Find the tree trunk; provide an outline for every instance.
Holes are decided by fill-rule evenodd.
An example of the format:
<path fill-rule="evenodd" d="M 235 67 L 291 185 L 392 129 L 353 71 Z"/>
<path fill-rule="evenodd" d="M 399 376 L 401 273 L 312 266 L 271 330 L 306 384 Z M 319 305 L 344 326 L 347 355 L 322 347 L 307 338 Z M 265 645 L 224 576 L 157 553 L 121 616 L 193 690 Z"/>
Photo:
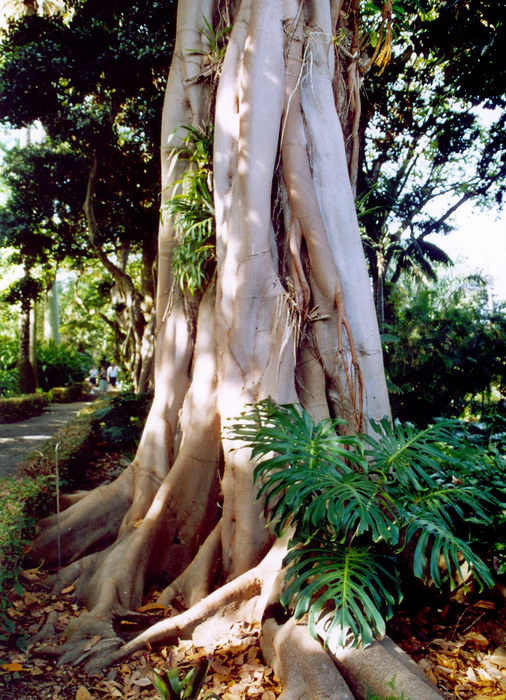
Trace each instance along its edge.
<path fill-rule="evenodd" d="M 358 228 L 342 130 L 336 108 L 345 98 L 334 93 L 334 86 L 349 90 L 348 71 L 332 39 L 341 25 L 346 33 L 350 12 L 341 13 L 341 2 L 326 0 L 188 0 L 179 2 L 176 46 L 167 85 L 162 134 L 162 222 L 159 237 L 154 401 L 134 463 L 113 483 L 90 492 L 61 514 L 61 556 L 69 565 L 59 573 L 59 587 L 75 582 L 77 595 L 87 601 L 90 613 L 76 620 L 68 631 L 64 660 L 87 660 L 91 668 L 152 642 L 188 635 L 200 640 L 231 630 L 236 621 L 260 622 L 267 603 L 278 597 L 285 540 L 275 542 L 264 524 L 253 481 L 249 449 L 221 434 L 229 419 L 239 414 L 246 405 L 270 396 L 277 402 L 299 402 L 316 417 L 345 416 L 349 432 L 367 428 L 367 418 L 390 414 L 376 316 Z M 216 225 L 216 267 L 210 284 L 199 294 L 184 293 L 172 278 L 171 257 L 176 242 L 174 226 L 165 206 L 185 165 L 180 159 L 172 169 L 173 148 L 185 137 L 184 126 L 199 127 L 214 123 L 214 194 Z M 160 599 L 189 609 L 124 646 L 112 630 L 111 619 L 141 605 L 145 583 L 164 577 L 171 582 Z M 56 520 L 49 517 L 34 544 L 32 556 L 56 564 Z M 224 62 L 210 43 L 206 19 L 218 34 L 231 24 Z M 101 641 L 90 649 L 89 635 L 102 635 Z"/>
<path fill-rule="evenodd" d="M 59 299 L 57 283 L 55 278 L 54 282 L 47 291 L 46 296 L 46 302 L 44 310 L 44 336 L 46 340 L 53 340 L 57 346 L 60 344 L 60 318 Z"/>
<path fill-rule="evenodd" d="M 18 382 L 20 392 L 24 394 L 34 393 L 37 386 L 37 381 L 36 364 L 33 363 L 33 358 L 31 338 L 32 334 L 32 322 L 31 303 L 29 299 L 23 299 L 21 303 L 21 308 L 18 327 L 18 358 L 17 362 Z"/>

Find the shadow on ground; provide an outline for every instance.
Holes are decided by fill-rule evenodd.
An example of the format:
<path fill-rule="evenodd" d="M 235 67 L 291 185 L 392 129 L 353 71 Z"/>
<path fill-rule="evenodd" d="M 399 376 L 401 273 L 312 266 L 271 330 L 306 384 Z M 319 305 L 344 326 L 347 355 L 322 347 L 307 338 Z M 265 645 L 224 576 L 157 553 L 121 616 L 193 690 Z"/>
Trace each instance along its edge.
<path fill-rule="evenodd" d="M 66 404 L 60 404 L 54 403 L 47 407 L 41 415 L 15 423 L 7 424 L 0 424 L 0 478 L 16 476 L 18 464 L 24 461 L 30 454 L 38 449 L 63 426 L 70 421 L 79 410 L 87 405 L 86 401 Z"/>

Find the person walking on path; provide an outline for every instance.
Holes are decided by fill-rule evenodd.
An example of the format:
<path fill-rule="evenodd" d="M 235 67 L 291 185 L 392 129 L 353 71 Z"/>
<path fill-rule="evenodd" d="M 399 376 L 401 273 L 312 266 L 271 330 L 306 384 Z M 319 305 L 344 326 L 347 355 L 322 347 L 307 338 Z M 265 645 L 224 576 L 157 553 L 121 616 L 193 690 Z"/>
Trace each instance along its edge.
<path fill-rule="evenodd" d="M 98 370 L 94 365 L 89 371 L 89 382 L 91 390 L 91 393 L 94 393 L 94 389 L 96 388 L 98 375 Z"/>
<path fill-rule="evenodd" d="M 102 392 L 106 392 L 108 389 L 108 379 L 106 367 L 105 365 L 102 365 L 100 370 L 99 377 L 99 390 Z"/>
<path fill-rule="evenodd" d="M 108 367 L 107 372 L 107 378 L 110 385 L 112 389 L 116 389 L 117 380 L 119 369 L 117 365 L 113 363 Z"/>

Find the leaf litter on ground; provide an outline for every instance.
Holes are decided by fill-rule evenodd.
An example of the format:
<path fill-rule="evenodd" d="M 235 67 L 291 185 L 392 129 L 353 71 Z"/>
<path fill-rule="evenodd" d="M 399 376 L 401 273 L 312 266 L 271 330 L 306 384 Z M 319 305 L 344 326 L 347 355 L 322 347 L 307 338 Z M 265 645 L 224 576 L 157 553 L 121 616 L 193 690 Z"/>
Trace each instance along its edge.
<path fill-rule="evenodd" d="M 10 639 L 0 642 L 0 697 L 4 700 L 93 700 L 100 698 L 145 699 L 154 700 L 158 697 L 151 681 L 155 673 L 176 666 L 182 676 L 204 658 L 210 659 L 210 668 L 202 691 L 216 693 L 224 700 L 274 700 L 280 695 L 282 688 L 272 669 L 264 664 L 259 646 L 259 629 L 239 627 L 233 640 L 211 648 L 195 647 L 191 641 L 181 641 L 178 646 L 163 646 L 142 651 L 106 670 L 103 677 L 89 676 L 80 667 L 56 666 L 57 657 L 39 657 L 24 648 L 27 641 L 37 639 L 61 644 L 66 624 L 82 612 L 74 601 L 74 586 L 68 586 L 56 597 L 45 584 L 48 573 L 41 568 L 22 571 L 23 591 L 3 592 L 9 596 L 9 617 L 15 622 L 16 632 Z M 506 700 L 506 595 L 500 602 L 497 598 L 446 603 L 441 610 L 427 607 L 417 612 L 408 609 L 399 612 L 388 631 L 394 639 L 418 664 L 446 697 L 464 700 Z M 87 489 L 111 480 L 127 465 L 121 454 L 100 447 L 86 474 Z M 156 591 L 150 591 L 138 612 L 153 619 L 153 623 L 172 612 L 156 603 Z M 128 618 L 121 627 L 132 635 L 137 631 Z"/>

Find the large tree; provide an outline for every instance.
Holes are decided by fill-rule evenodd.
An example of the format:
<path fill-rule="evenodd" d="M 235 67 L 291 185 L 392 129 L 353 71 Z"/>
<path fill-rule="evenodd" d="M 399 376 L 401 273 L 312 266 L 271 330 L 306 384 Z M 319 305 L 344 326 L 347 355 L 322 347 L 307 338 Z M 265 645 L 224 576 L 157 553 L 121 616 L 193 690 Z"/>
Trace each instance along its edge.
<path fill-rule="evenodd" d="M 471 3 L 458 1 L 429 0 L 424 3 L 425 13 L 410 12 L 410 2 L 393 5 L 403 18 L 389 65 L 373 67 L 363 94 L 360 127 L 361 140 L 357 189 L 362 211 L 360 220 L 380 324 L 391 321 L 394 308 L 392 294 L 403 270 L 423 280 L 436 280 L 435 263 L 450 264 L 449 257 L 429 238 L 432 233 L 445 234 L 453 229 L 453 215 L 465 202 L 481 208 L 500 208 L 504 192 L 506 169 L 505 145 L 506 141 L 505 78 L 504 63 L 498 59 L 498 51 L 505 38 L 505 27 L 497 3 L 481 0 Z"/>
<path fill-rule="evenodd" d="M 250 450 L 226 435 L 225 426 L 246 407 L 268 396 L 279 402 L 299 402 L 316 418 L 345 417 L 349 433 L 367 428 L 367 418 L 390 415 L 377 322 L 356 215 L 340 116 L 352 147 L 347 150 L 353 164 L 354 131 L 360 73 L 358 66 L 358 2 L 349 0 L 182 0 L 178 5 L 176 45 L 166 89 L 162 133 L 162 221 L 159 234 L 155 382 L 155 396 L 136 457 L 116 481 L 91 492 L 68 497 L 58 525 L 55 516 L 45 521 L 33 546 L 31 557 L 57 565 L 57 532 L 61 532 L 60 553 L 66 565 L 59 573 L 58 587 L 75 583 L 77 596 L 86 601 L 89 611 L 68 627 L 64 659 L 103 662 L 152 641 L 200 633 L 209 622 L 215 634 L 233 627 L 234 621 L 260 621 L 264 607 L 275 598 L 285 546 L 265 527 L 253 482 Z M 213 132 L 213 178 L 206 180 L 213 197 L 214 226 L 207 240 L 206 282 L 191 292 L 174 277 L 173 250 L 189 242 L 173 206 L 178 192 L 189 186 L 185 171 L 198 167 L 188 153 Z M 114 630 L 113 620 L 140 606 L 147 581 L 169 580 L 160 600 L 190 609 L 123 647 Z M 209 208 L 204 193 L 201 206 Z"/>
<path fill-rule="evenodd" d="M 159 204 L 159 114 L 163 98 L 163 87 L 170 58 L 175 13 L 173 3 L 107 3 L 88 1 L 67 4 L 67 12 L 61 16 L 39 16 L 33 13 L 11 22 L 2 39 L 3 56 L 0 65 L 0 119 L 16 127 L 28 126 L 37 120 L 43 125 L 46 135 L 46 167 L 51 168 L 52 181 L 64 193 L 84 178 L 85 186 L 77 201 L 61 216 L 59 199 L 52 199 L 49 188 L 38 186 L 36 194 L 47 210 L 53 207 L 62 229 L 72 220 L 75 237 L 83 241 L 84 228 L 88 236 L 77 260 L 98 257 L 111 281 L 111 306 L 115 309 L 119 351 L 117 359 L 128 368 L 135 391 L 145 391 L 152 377 L 156 240 Z M 57 153 L 64 152 L 81 173 L 69 182 L 66 169 L 56 167 L 63 157 Z M 59 234 L 57 230 L 51 234 L 55 245 Z M 137 270 L 141 260 L 140 274 L 132 274 L 132 269 Z"/>

